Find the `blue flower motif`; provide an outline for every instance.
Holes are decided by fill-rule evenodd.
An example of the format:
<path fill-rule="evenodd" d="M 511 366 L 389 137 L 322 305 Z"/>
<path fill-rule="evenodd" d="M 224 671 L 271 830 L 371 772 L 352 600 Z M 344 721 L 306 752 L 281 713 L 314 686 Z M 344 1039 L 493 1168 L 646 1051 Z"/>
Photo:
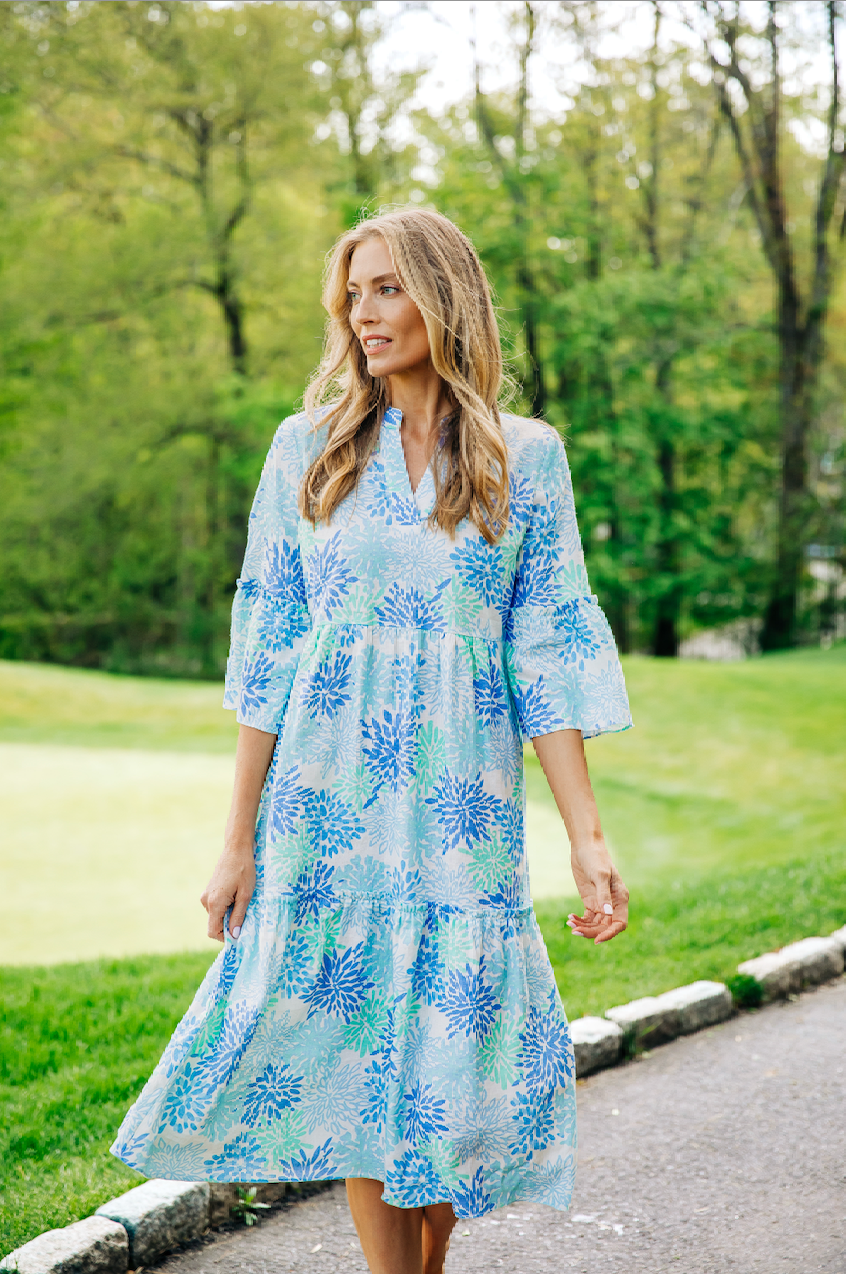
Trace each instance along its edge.
<path fill-rule="evenodd" d="M 524 689 L 518 685 L 512 686 L 516 709 L 525 733 L 529 737 L 552 732 L 565 727 L 566 723 L 554 712 L 547 698 L 544 676 L 540 675 L 537 680 Z"/>
<path fill-rule="evenodd" d="M 420 941 L 414 962 L 410 970 L 412 990 L 414 997 L 428 1004 L 436 1003 L 442 987 L 445 970 L 439 955 L 436 936 L 432 933 L 424 931 Z"/>
<path fill-rule="evenodd" d="M 562 644 L 561 657 L 564 664 L 577 664 L 580 670 L 584 670 L 584 660 L 594 658 L 603 647 L 592 625 L 591 608 L 582 609 L 578 597 L 560 608 L 556 617 L 556 628 Z"/>
<path fill-rule="evenodd" d="M 442 776 L 432 796 L 426 799 L 426 803 L 434 807 L 439 825 L 442 829 L 444 848 L 452 849 L 462 845 L 469 848 L 471 841 L 490 840 L 489 824 L 499 813 L 501 800 L 485 792 L 481 775 L 473 779 L 460 779 L 447 771 Z"/>
<path fill-rule="evenodd" d="M 505 685 L 499 668 L 492 659 L 480 668 L 474 680 L 474 695 L 477 716 L 485 726 L 490 726 L 498 718 L 507 715 L 507 702 Z"/>
<path fill-rule="evenodd" d="M 450 582 L 448 578 L 437 585 L 432 596 L 428 599 L 415 587 L 404 588 L 394 582 L 386 593 L 380 606 L 376 608 L 375 614 L 379 625 L 440 631 L 446 629 L 441 607 L 441 595 Z"/>
<path fill-rule="evenodd" d="M 167 1180 L 201 1180 L 207 1146 L 201 1142 L 175 1144 L 168 1144 L 163 1138 L 148 1148 L 144 1163 L 148 1170 L 155 1172 L 157 1178 Z"/>
<path fill-rule="evenodd" d="M 298 996 L 311 984 L 310 972 L 312 961 L 312 951 L 307 934 L 301 930 L 294 930 L 288 934 L 285 946 L 283 962 L 278 977 L 276 988 L 285 999 Z"/>
<path fill-rule="evenodd" d="M 291 1074 L 287 1064 L 283 1063 L 278 1065 L 269 1064 L 259 1076 L 249 1085 L 244 1102 L 242 1119 L 245 1126 L 269 1125 L 275 1120 L 282 1118 L 284 1111 L 294 1106 L 300 1099 L 304 1080 Z"/>
<path fill-rule="evenodd" d="M 488 606 L 500 598 L 503 585 L 503 554 L 501 548 L 489 545 L 486 541 L 479 539 L 471 539 L 451 553 L 450 560 L 455 564 L 458 575 L 468 586 L 481 595 Z"/>
<path fill-rule="evenodd" d="M 406 1139 L 412 1146 L 436 1138 L 449 1131 L 446 1116 L 445 1101 L 435 1096 L 431 1085 L 424 1085 L 418 1079 L 404 1096 L 403 1103 L 405 1113 L 404 1126 Z"/>
<path fill-rule="evenodd" d="M 208 1174 L 207 1179 L 216 1181 L 237 1182 L 245 1182 L 262 1179 L 267 1173 L 267 1165 L 261 1147 L 254 1137 L 247 1133 L 240 1133 L 233 1142 L 224 1145 L 223 1152 L 205 1160 L 204 1166 Z"/>
<path fill-rule="evenodd" d="M 285 835 L 294 831 L 297 820 L 302 815 L 308 792 L 298 782 L 298 766 L 293 766 L 284 774 L 277 776 L 272 784 L 270 818 L 272 828 L 280 834 Z"/>
<path fill-rule="evenodd" d="M 366 1105 L 362 1113 L 362 1122 L 374 1124 L 378 1132 L 387 1124 L 387 1106 L 389 1085 L 394 1076 L 394 1068 L 389 1055 L 385 1053 L 374 1054 L 365 1069 Z"/>
<path fill-rule="evenodd" d="M 208 1049 L 199 1059 L 195 1074 L 195 1079 L 199 1076 L 211 1087 L 230 1080 L 236 1071 L 240 1061 L 250 1044 L 260 1016 L 259 1007 L 241 1002 L 228 1005 L 224 1011 L 223 1022 L 219 1033 Z"/>
<path fill-rule="evenodd" d="M 553 1094 L 549 1093 L 541 1095 L 525 1095 L 518 1093 L 509 1104 L 516 1110 L 513 1119 L 513 1141 L 509 1147 L 512 1153 L 526 1155 L 530 1160 L 535 1150 L 544 1150 L 554 1141 L 554 1107 Z"/>
<path fill-rule="evenodd" d="M 208 1105 L 208 1089 L 198 1081 L 197 1073 L 200 1068 L 187 1064 L 184 1069 L 172 1082 L 169 1088 L 166 1100 L 163 1106 L 157 1131 L 162 1133 L 169 1129 L 179 1133 L 197 1131 Z"/>
<path fill-rule="evenodd" d="M 532 606 L 550 607 L 556 603 L 555 580 L 556 558 L 553 554 L 535 545 L 524 550 L 515 579 L 511 603 L 512 611 L 524 606 Z"/>
<path fill-rule="evenodd" d="M 413 526 L 420 522 L 420 514 L 413 498 L 402 496 L 395 492 L 390 492 L 387 503 L 385 520 L 388 527 L 396 521 L 397 526 Z"/>
<path fill-rule="evenodd" d="M 331 717 L 350 700 L 351 696 L 347 693 L 351 679 L 350 669 L 353 656 L 337 651 L 331 664 L 328 659 L 321 663 L 304 683 L 302 693 L 302 702 L 312 718 L 327 716 Z"/>
<path fill-rule="evenodd" d="M 332 882 L 334 867 L 320 860 L 308 867 L 301 873 L 294 886 L 296 901 L 295 923 L 299 923 L 308 915 L 319 917 L 321 910 L 336 903 Z"/>
<path fill-rule="evenodd" d="M 332 1175 L 332 1157 L 333 1143 L 331 1138 L 316 1148 L 308 1156 L 305 1149 L 301 1149 L 296 1156 L 280 1162 L 279 1176 L 283 1179 L 299 1182 L 321 1180 Z"/>
<path fill-rule="evenodd" d="M 351 848 L 354 842 L 364 834 L 365 826 L 350 806 L 329 791 L 321 790 L 308 795 L 305 805 L 305 816 L 312 844 L 320 853 L 331 857 L 343 850 Z"/>
<path fill-rule="evenodd" d="M 367 741 L 362 750 L 368 768 L 376 781 L 373 794 L 366 805 L 371 805 L 377 798 L 382 786 L 387 783 L 392 791 L 397 791 L 412 780 L 415 772 L 416 730 L 414 715 L 411 711 L 402 709 L 392 712 L 383 708 L 382 721 L 371 719 L 370 725 L 361 720 L 361 733 Z"/>
<path fill-rule="evenodd" d="M 451 1039 L 461 1032 L 469 1038 L 482 1039 L 490 1032 L 502 1007 L 492 989 L 484 980 L 485 968 L 485 959 L 481 956 L 478 971 L 474 972 L 468 963 L 465 967 L 465 973 L 451 969 L 448 982 L 437 1004 L 449 1022 L 447 1036 Z"/>
<path fill-rule="evenodd" d="M 264 649 L 276 654 L 292 648 L 295 641 L 309 631 L 309 621 L 306 611 L 288 608 L 269 599 L 260 612 L 257 624 L 257 638 Z"/>
<path fill-rule="evenodd" d="M 274 668 L 273 662 L 265 653 L 258 651 L 244 663 L 241 682 L 240 703 L 242 711 L 258 709 L 267 704 L 273 678 Z"/>
<path fill-rule="evenodd" d="M 450 1193 L 429 1159 L 408 1149 L 388 1170 L 385 1181 L 386 1191 L 403 1200 L 404 1206 L 417 1207 L 426 1206 L 438 1201 L 446 1201 Z"/>
<path fill-rule="evenodd" d="M 284 540 L 280 543 L 269 542 L 265 550 L 265 580 L 268 591 L 292 606 L 296 605 L 307 606 L 307 597 L 301 557 L 299 547 Z"/>
<path fill-rule="evenodd" d="M 233 985 L 240 963 L 241 950 L 234 944 L 228 944 L 219 958 L 219 963 L 217 967 L 217 981 L 212 994 L 212 1005 L 214 1006 L 227 997 Z"/>
<path fill-rule="evenodd" d="M 325 953 L 315 984 L 304 998 L 310 1006 L 309 1017 L 320 1010 L 332 1016 L 341 1017 L 347 1023 L 357 1010 L 374 984 L 365 974 L 361 966 L 364 943 L 360 943 L 342 952 Z"/>
<path fill-rule="evenodd" d="M 341 534 L 337 533 L 309 560 L 309 591 L 315 608 L 322 609 L 328 616 L 340 604 L 349 591 L 350 586 L 357 581 L 357 577 L 349 569 L 341 548 Z"/>
<path fill-rule="evenodd" d="M 521 863 L 525 848 L 525 833 L 522 801 L 514 799 L 502 802 L 502 806 L 499 814 L 498 824 L 509 850 L 515 868 Z"/>
<path fill-rule="evenodd" d="M 549 998 L 549 1008 L 543 1013 L 533 1006 L 529 1012 L 525 1026 L 520 1036 L 522 1051 L 518 1064 L 523 1073 L 528 1092 L 535 1095 L 563 1087 L 574 1072 L 573 1052 L 568 1026 L 555 1000 L 555 992 L 551 991 Z"/>
<path fill-rule="evenodd" d="M 482 1216 L 492 1209 L 493 1205 L 491 1194 L 485 1189 L 484 1171 L 480 1166 L 468 1183 L 462 1182 L 450 1192 L 452 1207 L 458 1219 L 465 1219 Z"/>
<path fill-rule="evenodd" d="M 510 519 L 512 526 L 516 528 L 524 525 L 529 519 L 533 506 L 533 489 L 532 484 L 526 477 L 515 474 L 509 474 L 509 503 Z"/>

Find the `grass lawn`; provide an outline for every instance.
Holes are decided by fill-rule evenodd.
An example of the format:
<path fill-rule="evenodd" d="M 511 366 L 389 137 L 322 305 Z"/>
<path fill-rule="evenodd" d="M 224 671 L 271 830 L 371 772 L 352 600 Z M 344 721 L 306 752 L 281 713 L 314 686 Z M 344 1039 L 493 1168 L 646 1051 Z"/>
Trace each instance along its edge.
<path fill-rule="evenodd" d="M 0 1253 L 50 1226 L 67 1224 L 137 1178 L 105 1153 L 120 1117 L 152 1067 L 212 957 L 208 951 L 28 968 L 21 961 L 57 960 L 67 951 L 112 949 L 121 932 L 147 923 L 150 951 L 196 920 L 162 898 L 170 891 L 195 903 L 197 878 L 215 858 L 234 734 L 216 686 L 158 682 L 23 665 L 0 664 L 0 749 L 7 780 L 3 813 L 11 810 L 14 847 L 3 852 L 6 927 L 20 926 L 0 977 L 0 1102 L 7 1115 L 0 1132 Z M 633 896 L 629 932 L 602 949 L 573 938 L 563 923 L 573 903 L 563 838 L 537 762 L 527 762 L 532 871 L 540 918 L 566 1007 L 573 1017 L 698 977 L 727 977 L 740 959 L 846 922 L 846 784 L 846 645 L 728 665 L 628 659 L 625 664 L 637 729 L 588 742 L 588 756 L 606 831 Z M 37 873 L 48 894 L 66 899 L 64 908 L 42 903 L 31 882 Z M 150 890 L 158 890 L 161 925 L 149 917 Z M 78 934 L 87 925 L 96 937 L 87 949 Z M 42 819 L 48 851 L 31 830 Z M 192 817 L 178 813 L 187 800 Z"/>

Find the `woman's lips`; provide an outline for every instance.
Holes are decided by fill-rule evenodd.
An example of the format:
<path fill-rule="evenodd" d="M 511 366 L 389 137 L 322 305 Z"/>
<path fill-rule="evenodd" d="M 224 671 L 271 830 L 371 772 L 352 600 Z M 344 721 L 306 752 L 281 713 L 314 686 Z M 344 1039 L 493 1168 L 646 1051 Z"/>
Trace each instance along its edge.
<path fill-rule="evenodd" d="M 379 352 L 392 343 L 390 338 L 379 336 L 365 338 L 362 343 L 366 354 L 371 354 Z"/>

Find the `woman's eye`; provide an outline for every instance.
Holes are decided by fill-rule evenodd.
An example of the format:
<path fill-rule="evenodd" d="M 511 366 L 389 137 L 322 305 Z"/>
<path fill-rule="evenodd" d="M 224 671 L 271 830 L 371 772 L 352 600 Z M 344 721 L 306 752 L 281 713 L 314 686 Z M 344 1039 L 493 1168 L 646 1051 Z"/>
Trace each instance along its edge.
<path fill-rule="evenodd" d="M 355 304 L 359 298 L 359 294 L 354 292 L 348 292 L 348 302 L 351 304 Z"/>
<path fill-rule="evenodd" d="M 382 289 L 383 293 L 390 294 L 399 293 L 400 289 L 396 287 L 390 285 L 386 285 Z"/>

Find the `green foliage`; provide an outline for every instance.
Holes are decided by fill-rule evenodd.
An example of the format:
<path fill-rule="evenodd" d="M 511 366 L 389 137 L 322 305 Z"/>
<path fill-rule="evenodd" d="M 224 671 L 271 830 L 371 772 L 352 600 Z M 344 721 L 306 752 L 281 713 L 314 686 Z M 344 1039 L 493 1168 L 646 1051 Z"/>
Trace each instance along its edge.
<path fill-rule="evenodd" d="M 231 1214 L 234 1220 L 243 1224 L 248 1227 L 255 1225 L 260 1219 L 260 1211 L 269 1210 L 271 1205 L 257 1201 L 257 1187 L 246 1189 L 238 1186 L 236 1202 L 231 1205 Z"/>
<path fill-rule="evenodd" d="M 772 583 L 779 476 L 777 359 L 769 276 L 711 84 L 702 83 L 700 51 L 661 46 L 655 66 L 648 56 L 604 57 L 602 32 L 617 19 L 589 5 L 535 7 L 534 31 L 513 11 L 513 89 L 475 95 L 433 118 L 414 108 L 419 72 L 384 69 L 381 48 L 396 16 L 360 0 L 215 8 L 175 2 L 60 5 L 26 1 L 0 7 L 0 589 L 0 655 L 170 676 L 218 677 L 225 661 L 229 606 L 256 477 L 277 421 L 295 407 L 319 352 L 321 322 L 318 281 L 324 255 L 338 231 L 380 203 L 430 201 L 469 230 L 495 285 L 519 410 L 536 404 L 568 440 L 591 577 L 623 648 L 670 652 L 689 631 L 761 614 Z M 835 577 L 843 551 L 844 343 L 835 339 L 844 314 L 843 279 L 829 306 L 831 333 L 811 451 L 806 539 L 824 547 L 828 568 L 804 579 L 803 641 L 837 633 L 843 606 Z M 533 116 L 521 87 L 521 56 L 554 43 L 585 73 L 561 73 L 573 105 L 561 119 Z M 785 133 L 785 187 L 795 221 L 794 249 L 804 271 L 818 160 Z M 805 96 L 787 101 L 789 117 L 820 115 L 820 103 Z"/>
<path fill-rule="evenodd" d="M 187 955 L 38 968 L 0 968 L 0 1100 L 4 1113 L 0 1135 L 0 1249 L 5 1253 L 50 1227 L 61 1227 L 89 1213 L 107 1199 L 139 1183 L 139 1176 L 110 1157 L 107 1151 L 126 1108 L 140 1090 L 208 966 L 208 955 Z"/>
<path fill-rule="evenodd" d="M 730 991 L 735 1005 L 740 1008 L 747 1009 L 759 1008 L 763 1001 L 764 989 L 760 982 L 752 976 L 747 974 L 736 974 L 732 977 L 727 979 L 726 984 Z"/>

